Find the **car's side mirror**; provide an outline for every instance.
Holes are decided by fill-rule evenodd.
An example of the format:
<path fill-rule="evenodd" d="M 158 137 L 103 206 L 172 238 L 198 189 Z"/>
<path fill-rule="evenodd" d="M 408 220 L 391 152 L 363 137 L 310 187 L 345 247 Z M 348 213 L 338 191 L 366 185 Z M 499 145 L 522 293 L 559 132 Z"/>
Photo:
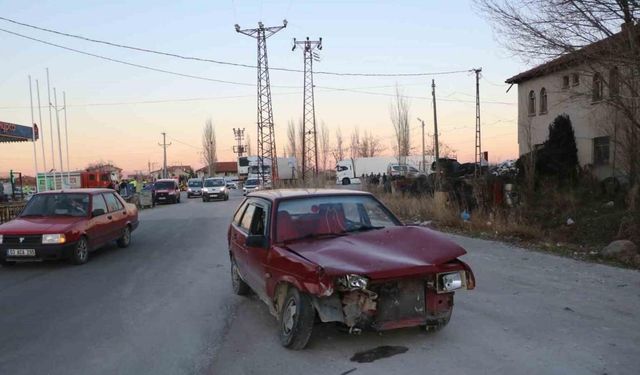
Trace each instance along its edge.
<path fill-rule="evenodd" d="M 92 217 L 95 217 L 100 216 L 105 214 L 105 210 L 101 208 L 97 208 L 99 209 L 94 209 L 92 212 Z"/>
<path fill-rule="evenodd" d="M 268 241 L 265 235 L 249 235 L 246 239 L 246 245 L 247 247 L 260 248 L 267 249 L 268 247 Z"/>

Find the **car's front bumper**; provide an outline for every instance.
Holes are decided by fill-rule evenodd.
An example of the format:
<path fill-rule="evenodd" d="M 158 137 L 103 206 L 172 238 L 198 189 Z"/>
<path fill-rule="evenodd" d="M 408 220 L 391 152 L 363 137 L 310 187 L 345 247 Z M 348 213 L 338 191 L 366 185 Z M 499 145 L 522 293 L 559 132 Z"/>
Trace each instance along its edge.
<path fill-rule="evenodd" d="M 13 245 L 0 245 L 0 259 L 7 261 L 26 262 L 36 262 L 46 260 L 51 260 L 66 259 L 70 257 L 77 243 L 73 242 L 74 243 L 67 243 L 59 245 L 29 245 L 25 246 Z M 35 249 L 35 256 L 8 256 L 7 254 L 9 249 Z"/>
<path fill-rule="evenodd" d="M 187 191 L 188 196 L 202 196 L 202 191 Z"/>

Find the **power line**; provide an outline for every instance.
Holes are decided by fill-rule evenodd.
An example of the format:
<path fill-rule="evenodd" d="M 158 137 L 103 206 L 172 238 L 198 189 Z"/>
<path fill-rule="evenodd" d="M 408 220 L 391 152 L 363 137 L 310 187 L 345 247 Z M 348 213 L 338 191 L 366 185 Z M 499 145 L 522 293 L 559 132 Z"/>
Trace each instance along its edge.
<path fill-rule="evenodd" d="M 28 36 L 4 29 L 0 28 L 0 31 L 23 38 L 59 48 L 81 54 L 105 60 L 139 68 L 163 73 L 183 77 L 214 82 L 252 87 L 256 84 L 223 80 L 200 76 L 176 72 L 129 62 L 104 56 L 76 49 L 64 46 L 39 39 Z M 272 87 L 287 88 L 298 88 L 294 86 L 274 86 Z"/>
<path fill-rule="evenodd" d="M 0 19 L 17 25 L 63 36 L 83 40 L 89 42 L 107 45 L 114 47 L 132 50 L 182 59 L 196 61 L 212 63 L 222 65 L 239 67 L 257 69 L 257 65 L 238 63 L 184 55 L 145 48 L 126 45 L 87 37 L 33 25 L 0 16 Z M 359 73 L 341 72 L 321 71 L 313 72 L 316 74 L 339 76 L 366 77 L 413 77 L 443 75 L 465 73 L 472 72 L 471 68 L 464 70 L 459 70 L 436 72 L 398 73 Z M 303 73 L 303 70 L 287 68 L 270 67 L 270 70 L 299 73 Z"/>

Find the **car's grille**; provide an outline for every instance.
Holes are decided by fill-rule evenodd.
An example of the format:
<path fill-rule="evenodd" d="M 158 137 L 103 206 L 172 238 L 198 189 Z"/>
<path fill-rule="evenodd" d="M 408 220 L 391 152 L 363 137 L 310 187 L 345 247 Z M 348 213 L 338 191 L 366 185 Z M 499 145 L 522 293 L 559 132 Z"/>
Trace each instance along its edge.
<path fill-rule="evenodd" d="M 371 287 L 378 295 L 378 304 L 376 320 L 378 322 L 392 321 L 406 319 L 417 318 L 426 316 L 425 291 L 425 280 L 401 280 L 389 282 Z"/>
<path fill-rule="evenodd" d="M 3 244 L 8 245 L 38 245 L 42 243 L 42 235 L 3 235 Z"/>

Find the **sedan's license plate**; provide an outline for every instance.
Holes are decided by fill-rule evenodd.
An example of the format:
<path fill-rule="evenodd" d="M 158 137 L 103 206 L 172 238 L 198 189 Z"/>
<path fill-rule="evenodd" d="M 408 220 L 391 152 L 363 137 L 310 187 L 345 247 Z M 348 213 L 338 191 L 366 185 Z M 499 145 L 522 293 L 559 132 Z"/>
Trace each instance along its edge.
<path fill-rule="evenodd" d="M 7 256 L 35 256 L 35 249 L 8 249 L 7 252 Z"/>
<path fill-rule="evenodd" d="M 163 196 L 157 198 L 160 200 L 163 200 L 167 198 L 165 197 L 161 197 Z"/>

